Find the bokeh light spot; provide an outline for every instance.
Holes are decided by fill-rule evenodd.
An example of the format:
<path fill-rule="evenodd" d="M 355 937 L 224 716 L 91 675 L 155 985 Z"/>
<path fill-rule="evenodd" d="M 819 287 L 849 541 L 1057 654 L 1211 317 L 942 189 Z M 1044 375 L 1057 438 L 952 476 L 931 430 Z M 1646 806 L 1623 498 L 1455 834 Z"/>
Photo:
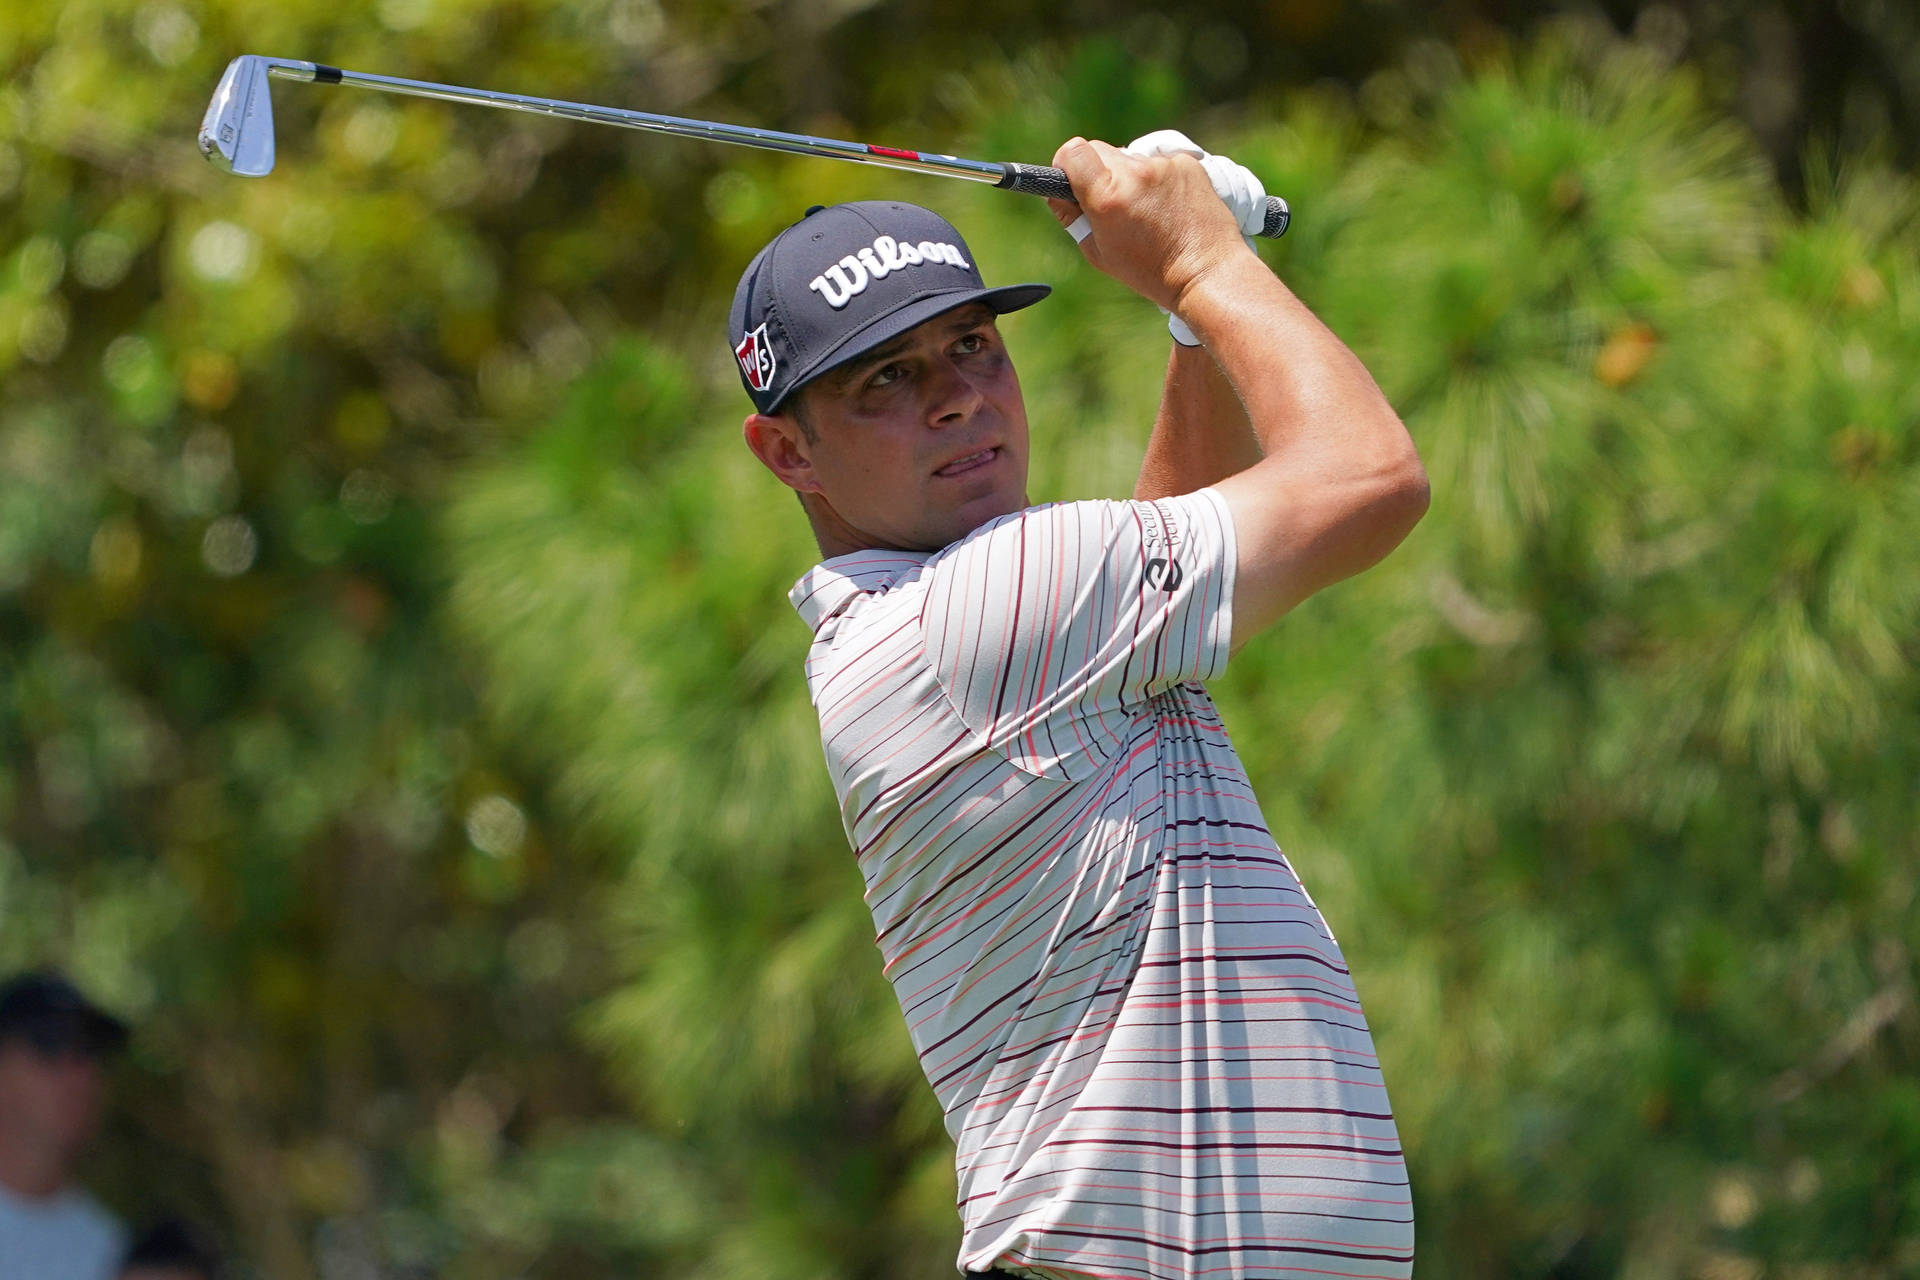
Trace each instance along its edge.
<path fill-rule="evenodd" d="M 135 32 L 140 42 L 160 65 L 178 67 L 193 53 L 198 44 L 200 32 L 198 24 L 191 14 L 176 4 L 153 2 L 142 6 L 135 19 Z"/>
<path fill-rule="evenodd" d="M 46 299 L 28 310 L 22 319 L 16 345 L 22 357 L 37 363 L 48 363 L 57 357 L 65 348 L 69 333 L 68 309 L 63 299 L 57 296 Z"/>
<path fill-rule="evenodd" d="M 651 48 L 659 41 L 665 30 L 665 17 L 657 0 L 618 0 L 609 13 L 608 31 L 615 41 L 630 49 L 642 50 Z"/>
<path fill-rule="evenodd" d="M 227 433 L 214 426 L 204 426 L 195 430 L 183 444 L 181 458 L 183 476 L 189 485 L 199 489 L 216 489 L 226 484 L 233 475 L 234 457 L 232 442 Z"/>
<path fill-rule="evenodd" d="M 73 256 L 73 274 L 81 284 L 93 289 L 106 289 L 116 284 L 126 275 L 134 256 L 134 247 L 127 238 L 113 232 L 96 230 L 83 235 L 76 244 Z"/>
<path fill-rule="evenodd" d="M 137 392 L 151 382 L 158 370 L 158 363 L 152 343 L 140 336 L 128 334 L 114 339 L 108 346 L 102 356 L 102 373 L 109 385 L 124 393 Z"/>
<path fill-rule="evenodd" d="M 343 143 L 348 153 L 358 161 L 370 165 L 381 161 L 390 153 L 398 138 L 399 128 L 395 113 L 383 105 L 371 104 L 357 108 L 349 119 L 342 136 Z"/>
<path fill-rule="evenodd" d="M 250 231 L 230 221 L 216 221 L 208 224 L 195 234 L 190 244 L 189 255 L 195 271 L 205 279 L 228 283 L 240 281 L 252 274 L 258 259 L 257 239 Z"/>
<path fill-rule="evenodd" d="M 258 550 L 257 537 L 251 524 L 240 515 L 228 515 L 215 520 L 208 526 L 202 541 L 202 558 L 210 570 L 220 577 L 234 577 L 246 572 L 253 564 Z"/>
<path fill-rule="evenodd" d="M 65 272 L 66 254 L 58 240 L 47 234 L 30 237 L 19 249 L 16 261 L 17 279 L 22 290 L 33 295 L 43 295 L 56 288 Z"/>
<path fill-rule="evenodd" d="M 433 15 L 433 0 L 380 0 L 377 9 L 381 23 L 393 31 L 411 31 L 424 26 Z"/>
<path fill-rule="evenodd" d="M 470 842 L 482 852 L 497 857 L 506 857 L 518 851 L 526 835 L 526 819 L 520 807 L 503 795 L 489 794 L 474 802 L 468 812 L 465 825 Z"/>

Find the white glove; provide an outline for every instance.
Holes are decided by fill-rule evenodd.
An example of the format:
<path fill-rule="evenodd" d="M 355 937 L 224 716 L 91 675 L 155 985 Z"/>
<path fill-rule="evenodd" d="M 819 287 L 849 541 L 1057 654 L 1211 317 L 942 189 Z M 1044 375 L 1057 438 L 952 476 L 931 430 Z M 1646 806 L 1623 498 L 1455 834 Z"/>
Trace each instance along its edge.
<path fill-rule="evenodd" d="M 1216 191 L 1234 217 L 1249 248 L 1257 251 L 1253 237 L 1265 227 L 1267 194 L 1261 181 L 1247 168 L 1222 155 L 1205 155 L 1200 160 Z"/>
<path fill-rule="evenodd" d="M 1255 248 L 1250 234 L 1264 228 L 1266 194 L 1260 181 L 1251 171 L 1223 156 L 1211 155 L 1177 130 L 1164 129 L 1155 131 L 1134 140 L 1123 151 L 1140 157 L 1188 155 L 1200 161 L 1216 192 L 1234 217 L 1249 248 Z M 1174 340 L 1186 346 L 1200 346 L 1200 341 L 1178 316 L 1167 313 L 1169 331 Z M 1078 244 L 1092 229 L 1083 214 L 1067 228 Z"/>

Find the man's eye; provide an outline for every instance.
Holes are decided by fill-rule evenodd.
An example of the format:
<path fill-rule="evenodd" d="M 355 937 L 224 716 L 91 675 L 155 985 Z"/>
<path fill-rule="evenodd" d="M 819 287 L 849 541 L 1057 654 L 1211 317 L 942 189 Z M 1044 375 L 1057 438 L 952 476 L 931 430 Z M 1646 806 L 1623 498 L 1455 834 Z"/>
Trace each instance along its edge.
<path fill-rule="evenodd" d="M 895 364 L 888 364 L 876 371 L 868 381 L 868 388 L 876 388 L 886 386 L 899 379 L 904 373 L 902 366 Z"/>
<path fill-rule="evenodd" d="M 962 352 L 967 354 L 976 353 L 984 349 L 987 345 L 984 335 L 977 333 L 970 333 L 962 336 L 957 344 Z"/>

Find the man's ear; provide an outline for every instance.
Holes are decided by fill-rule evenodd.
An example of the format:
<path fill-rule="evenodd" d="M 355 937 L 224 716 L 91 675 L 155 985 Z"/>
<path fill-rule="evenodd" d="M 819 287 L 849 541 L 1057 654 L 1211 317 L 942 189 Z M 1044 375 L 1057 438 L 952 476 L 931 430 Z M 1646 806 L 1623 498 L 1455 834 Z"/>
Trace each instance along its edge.
<path fill-rule="evenodd" d="M 743 420 L 743 437 L 750 450 L 782 483 L 799 492 L 821 492 L 821 487 L 812 468 L 807 440 L 793 416 L 784 414 L 768 415 L 754 412 Z"/>

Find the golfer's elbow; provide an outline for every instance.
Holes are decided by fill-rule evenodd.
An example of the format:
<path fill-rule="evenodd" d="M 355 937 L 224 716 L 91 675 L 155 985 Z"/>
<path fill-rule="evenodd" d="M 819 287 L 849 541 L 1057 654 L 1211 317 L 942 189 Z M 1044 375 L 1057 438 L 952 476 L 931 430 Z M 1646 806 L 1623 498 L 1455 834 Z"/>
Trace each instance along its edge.
<path fill-rule="evenodd" d="M 1369 466 L 1362 477 L 1344 487 L 1346 491 L 1346 511 L 1338 523 L 1345 534 L 1336 578 L 1346 578 L 1375 566 L 1406 538 L 1427 512 L 1428 499 L 1427 470 L 1408 448 L 1406 458 Z"/>
<path fill-rule="evenodd" d="M 1409 440 L 1403 457 L 1397 459 L 1377 481 L 1377 494 L 1372 505 L 1374 518 L 1389 541 L 1387 549 L 1397 546 L 1411 531 L 1429 509 L 1431 496 L 1429 481 L 1424 467 Z"/>
<path fill-rule="evenodd" d="M 1379 433 L 1349 461 L 1349 481 L 1341 486 L 1348 508 L 1341 522 L 1349 532 L 1348 572 L 1358 572 L 1380 561 L 1404 540 L 1426 512 L 1431 501 L 1428 477 L 1410 438 L 1395 417 L 1392 430 Z"/>

